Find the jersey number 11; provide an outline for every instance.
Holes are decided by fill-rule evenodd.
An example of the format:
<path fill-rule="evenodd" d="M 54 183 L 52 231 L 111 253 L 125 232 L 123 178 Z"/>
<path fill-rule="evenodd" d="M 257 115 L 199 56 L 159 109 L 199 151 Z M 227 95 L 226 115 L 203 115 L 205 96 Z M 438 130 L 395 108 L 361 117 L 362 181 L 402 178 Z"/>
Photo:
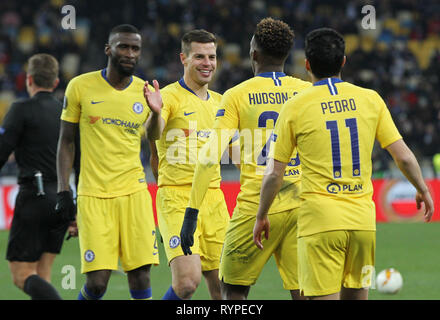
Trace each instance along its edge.
<path fill-rule="evenodd" d="M 333 175 L 335 179 L 342 177 L 341 168 L 341 156 L 338 124 L 336 120 L 326 121 L 326 128 L 330 131 L 331 143 L 333 166 Z M 358 131 L 357 122 L 356 118 L 345 119 L 345 125 L 349 130 L 351 143 L 352 165 L 352 174 L 354 178 L 361 175 L 360 165 L 359 144 L 359 136 Z"/>

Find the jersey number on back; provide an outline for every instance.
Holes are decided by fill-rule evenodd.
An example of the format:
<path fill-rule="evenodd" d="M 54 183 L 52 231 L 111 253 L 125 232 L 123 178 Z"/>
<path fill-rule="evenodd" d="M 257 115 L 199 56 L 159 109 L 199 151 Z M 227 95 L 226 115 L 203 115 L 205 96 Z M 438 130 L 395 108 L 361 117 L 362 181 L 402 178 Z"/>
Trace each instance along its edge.
<path fill-rule="evenodd" d="M 258 119 L 258 127 L 261 128 L 266 128 L 268 119 L 269 120 L 273 120 L 273 125 L 275 126 L 279 113 L 275 111 L 265 111 L 263 112 L 262 112 Z M 273 139 L 273 133 L 271 133 L 271 134 L 265 145 L 263 147 L 257 159 L 257 165 L 266 165 L 267 161 L 267 157 L 270 149 L 271 142 Z M 291 161 L 286 165 L 291 166 L 298 166 L 300 163 L 299 157 L 297 154 L 296 158 L 291 158 Z"/>
<path fill-rule="evenodd" d="M 330 132 L 332 154 L 333 166 L 333 175 L 335 179 L 342 177 L 341 168 L 341 156 L 338 124 L 336 120 L 326 122 L 326 127 Z M 345 119 L 345 125 L 349 130 L 351 143 L 352 165 L 352 174 L 354 178 L 361 175 L 360 166 L 359 139 L 357 123 L 356 118 Z"/>

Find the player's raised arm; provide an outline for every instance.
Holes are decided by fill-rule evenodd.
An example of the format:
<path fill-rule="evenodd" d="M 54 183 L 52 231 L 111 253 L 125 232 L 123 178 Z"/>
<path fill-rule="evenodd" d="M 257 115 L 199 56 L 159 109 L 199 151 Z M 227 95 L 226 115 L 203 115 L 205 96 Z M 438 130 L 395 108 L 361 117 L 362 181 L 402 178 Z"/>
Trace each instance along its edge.
<path fill-rule="evenodd" d="M 150 90 L 148 81 L 145 82 L 144 89 L 144 96 L 147 104 L 152 112 L 147 120 L 146 124 L 146 128 L 147 138 L 151 141 L 159 140 L 165 125 L 163 118 L 162 120 L 161 115 L 161 110 L 163 105 L 162 96 L 161 96 L 159 84 L 157 80 L 153 80 L 154 91 Z"/>
<path fill-rule="evenodd" d="M 402 139 L 400 139 L 390 145 L 386 148 L 393 158 L 395 162 L 401 171 L 417 190 L 416 199 L 418 209 L 421 209 L 421 203 L 423 202 L 425 206 L 424 218 L 426 222 L 430 221 L 434 212 L 434 204 L 429 190 L 424 181 L 419 164 L 413 153 Z"/>

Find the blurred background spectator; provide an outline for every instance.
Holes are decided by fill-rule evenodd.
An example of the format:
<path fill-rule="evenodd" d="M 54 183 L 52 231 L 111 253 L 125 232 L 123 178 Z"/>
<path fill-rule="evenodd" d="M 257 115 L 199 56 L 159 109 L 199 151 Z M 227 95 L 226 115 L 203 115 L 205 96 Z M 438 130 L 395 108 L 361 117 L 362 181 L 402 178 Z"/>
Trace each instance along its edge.
<path fill-rule="evenodd" d="M 204 28 L 216 34 L 219 39 L 217 73 L 211 88 L 221 93 L 240 82 L 252 76 L 248 58 L 250 38 L 257 22 L 267 16 L 282 19 L 294 29 L 296 35 L 295 46 L 286 66 L 286 73 L 308 80 L 304 65 L 304 36 L 313 29 L 326 26 L 334 28 L 345 36 L 346 44 L 347 64 L 343 70 L 343 79 L 358 85 L 377 90 L 385 100 L 400 131 L 421 162 L 426 177 L 433 177 L 432 158 L 440 149 L 440 2 L 436 0 L 388 0 L 374 1 L 354 0 L 350 1 L 334 0 L 137 0 L 131 1 L 37 0 L 1 0 L 0 5 L 0 124 L 10 105 L 15 99 L 26 96 L 25 79 L 26 59 L 36 52 L 46 52 L 54 55 L 60 62 L 61 81 L 56 93 L 61 100 L 68 81 L 76 75 L 105 67 L 106 59 L 103 50 L 110 29 L 117 24 L 128 23 L 138 26 L 143 36 L 143 54 L 136 74 L 143 79 L 158 79 L 162 87 L 180 78 L 183 70 L 179 58 L 181 35 L 192 28 Z M 389 177 L 397 174 L 387 153 L 376 146 L 373 156 L 375 177 Z M 76 13 L 76 30 L 64 30 L 61 26 L 62 15 L 61 8 L 66 4 L 74 6 Z M 376 13 L 376 28 L 372 30 L 362 28 L 362 7 L 368 4 L 374 6 Z M 13 157 L 10 164 L 0 174 L 9 175 L 13 172 Z"/>

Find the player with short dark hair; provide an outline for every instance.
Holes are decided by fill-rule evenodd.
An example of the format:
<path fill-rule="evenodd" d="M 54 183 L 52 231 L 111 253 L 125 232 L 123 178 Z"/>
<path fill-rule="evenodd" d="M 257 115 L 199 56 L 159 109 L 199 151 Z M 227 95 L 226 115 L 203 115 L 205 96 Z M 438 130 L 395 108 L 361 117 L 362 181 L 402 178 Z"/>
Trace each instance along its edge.
<path fill-rule="evenodd" d="M 341 71 L 346 61 L 343 37 L 333 29 L 322 28 L 310 32 L 306 38 L 306 68 L 311 75 L 313 86 L 286 102 L 282 108 L 276 127 L 268 167 L 263 181 L 254 237 L 254 241 L 260 248 L 263 231 L 268 238 L 269 228 L 263 227 L 268 218 L 267 214 L 283 183 L 283 174 L 290 160 L 291 152 L 297 148 L 303 171 L 301 201 L 298 216 L 298 242 L 299 286 L 304 295 L 313 299 L 367 299 L 375 261 L 375 206 L 372 200 L 373 188 L 371 180 L 372 168 L 371 155 L 375 139 L 390 153 L 399 168 L 417 190 L 416 201 L 419 209 L 424 202 L 425 221 L 430 221 L 434 210 L 434 205 L 415 156 L 407 146 L 398 131 L 384 102 L 377 92 L 350 84 L 341 79 Z"/>
<path fill-rule="evenodd" d="M 7 113 L 0 129 L 0 168 L 4 165 L 11 153 L 14 152 L 19 171 L 18 178 L 19 190 L 16 201 L 6 254 L 14 284 L 34 299 L 61 299 L 55 288 L 50 284 L 51 278 L 51 269 L 56 255 L 60 253 L 63 242 L 63 238 L 72 217 L 63 217 L 55 214 L 56 192 L 56 151 L 59 132 L 59 119 L 63 104 L 55 98 L 52 93 L 59 83 L 58 74 L 58 62 L 54 57 L 48 54 L 35 54 L 28 61 L 26 80 L 26 86 L 30 98 L 13 103 Z"/>
<path fill-rule="evenodd" d="M 159 119 L 155 120 L 154 125 L 160 128 L 161 136 L 149 135 L 150 143 L 153 154 L 152 167 L 158 167 L 158 190 L 156 199 L 159 229 L 164 240 L 164 245 L 172 275 L 172 284 L 162 299 L 190 299 L 201 281 L 201 274 L 204 276 L 212 299 L 221 299 L 220 286 L 218 275 L 218 268 L 224 236 L 229 219 L 229 215 L 222 190 L 220 188 L 220 165 L 216 166 L 215 173 L 209 183 L 208 195 L 201 207 L 195 245 L 193 249 L 195 255 L 189 256 L 185 255 L 180 246 L 180 231 L 191 188 L 197 154 L 209 137 L 221 95 L 207 88 L 216 70 L 217 57 L 216 53 L 217 41 L 213 34 L 205 30 L 192 30 L 182 36 L 180 58 L 184 68 L 184 73 L 182 78 L 161 90 L 163 105 Z M 157 155 L 153 153 L 157 146 Z M 156 138 L 156 146 L 153 145 Z"/>
<path fill-rule="evenodd" d="M 72 79 L 66 88 L 64 109 L 62 115 L 57 164 L 58 178 L 58 211 L 63 212 L 71 212 L 74 206 L 68 184 L 74 153 L 75 130 L 79 127 L 81 152 L 81 169 L 78 188 L 78 213 L 77 220 L 79 233 L 81 260 L 81 271 L 86 274 L 86 282 L 79 294 L 78 299 L 85 300 L 100 299 L 104 295 L 112 270 L 118 270 L 118 257 L 127 276 L 131 297 L 135 299 L 151 299 L 152 295 L 150 283 L 150 265 L 159 263 L 151 198 L 147 188 L 144 170 L 139 156 L 141 143 L 141 130 L 151 112 L 143 95 L 144 81 L 133 75 L 141 53 L 141 35 L 136 27 L 124 24 L 112 29 L 105 50 L 108 60 L 107 67 L 101 70 L 83 74 Z M 152 93 L 153 97 L 160 94 L 158 90 Z"/>
<path fill-rule="evenodd" d="M 196 29 L 188 32 L 183 35 L 181 41 L 181 52 L 187 56 L 189 56 L 192 50 L 192 43 L 202 43 L 206 44 L 210 43 L 214 44 L 215 47 L 217 47 L 217 39 L 214 34 L 203 29 Z"/>
<path fill-rule="evenodd" d="M 307 35 L 305 42 L 305 55 L 311 66 L 316 70 L 314 74 L 317 78 L 326 78 L 331 77 L 340 73 L 342 64 L 343 64 L 345 56 L 345 42 L 342 36 L 333 30 L 329 29 L 322 29 L 313 31 Z"/>
<path fill-rule="evenodd" d="M 225 92 L 217 112 L 214 128 L 216 134 L 207 143 L 203 148 L 195 170 L 189 205 L 186 211 L 181 233 L 183 251 L 191 253 L 189 249 L 193 244 L 193 230 L 197 221 L 198 210 L 208 188 L 208 184 L 214 173 L 213 165 L 218 163 L 232 136 L 238 129 L 240 134 L 240 177 L 241 189 L 237 198 L 237 203 L 226 233 L 224 246 L 222 252 L 219 274 L 221 280 L 223 298 L 237 300 L 247 298 L 251 285 L 255 284 L 263 268 L 272 255 L 274 255 L 285 289 L 290 291 L 292 299 L 299 298 L 297 278 L 296 249 L 296 224 L 301 171 L 295 150 L 291 154 L 291 165 L 284 173 L 283 189 L 270 213 L 272 231 L 277 235 L 265 243 L 265 249 L 261 251 L 252 245 L 252 232 L 255 220 L 255 215 L 258 205 L 261 182 L 266 165 L 266 159 L 272 138 L 272 130 L 283 102 L 312 84 L 284 74 L 284 64 L 290 53 L 294 40 L 293 30 L 283 21 L 270 18 L 265 18 L 258 23 L 250 44 L 250 56 L 254 77 L 239 84 Z M 208 152 L 212 152 L 217 156 L 210 156 Z"/>

